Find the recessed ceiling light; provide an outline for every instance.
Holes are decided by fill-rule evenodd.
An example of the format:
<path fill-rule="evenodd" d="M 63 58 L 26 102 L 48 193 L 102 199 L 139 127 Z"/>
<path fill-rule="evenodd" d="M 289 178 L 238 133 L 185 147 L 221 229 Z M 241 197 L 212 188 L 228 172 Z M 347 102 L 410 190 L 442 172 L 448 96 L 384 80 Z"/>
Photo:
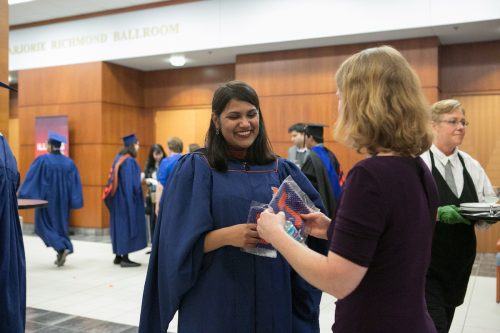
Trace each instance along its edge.
<path fill-rule="evenodd" d="M 169 61 L 172 66 L 179 67 L 184 66 L 186 62 L 186 58 L 182 55 L 172 55 L 169 59 Z"/>

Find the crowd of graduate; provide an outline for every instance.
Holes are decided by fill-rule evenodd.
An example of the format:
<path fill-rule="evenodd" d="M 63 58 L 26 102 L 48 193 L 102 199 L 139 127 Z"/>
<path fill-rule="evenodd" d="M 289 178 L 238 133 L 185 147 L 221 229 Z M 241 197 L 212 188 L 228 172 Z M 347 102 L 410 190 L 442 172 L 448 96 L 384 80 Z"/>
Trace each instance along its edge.
<path fill-rule="evenodd" d="M 476 251 L 475 227 L 487 228 L 488 223 L 470 221 L 461 216 L 457 207 L 463 202 L 495 202 L 497 198 L 489 180 L 479 163 L 457 147 L 462 143 L 467 125 L 464 107 L 456 100 L 439 101 L 429 109 L 422 94 L 418 78 L 402 55 L 391 47 L 383 46 L 364 50 L 351 56 L 340 67 L 336 75 L 339 116 L 334 131 L 337 140 L 369 156 L 353 167 L 346 176 L 336 155 L 324 145 L 324 124 L 296 123 L 288 129 L 294 144 L 286 159 L 276 156 L 270 144 L 257 91 L 245 82 L 233 81 L 221 85 L 213 94 L 211 119 L 203 148 L 191 147 L 188 154 L 182 155 L 183 143 L 177 138 L 169 138 L 166 151 L 158 144 L 151 146 L 143 173 L 136 159 L 140 142 L 133 133 L 123 138 L 123 148 L 113 160 L 103 199 L 110 212 L 110 232 L 115 264 L 125 268 L 141 265 L 129 259 L 129 253 L 146 248 L 149 233 L 152 244 L 142 303 L 139 333 L 165 332 L 178 311 L 178 333 L 270 332 L 297 333 L 319 332 L 319 306 L 323 290 L 337 298 L 333 332 L 448 332 L 457 306 L 463 302 Z M 56 266 L 62 266 L 73 249 L 68 233 L 69 210 L 83 206 L 80 178 L 74 163 L 59 152 L 65 138 L 55 133 L 49 133 L 48 154 L 39 157 L 32 163 L 20 189 L 16 162 L 4 139 L 0 137 L 0 194 L 7 199 L 0 204 L 2 255 L 0 259 L 0 318 L 0 332 L 23 332 L 25 317 L 25 270 L 24 253 L 15 196 L 48 200 L 48 207 L 36 210 L 35 231 L 45 243 L 56 251 Z M 289 175 L 320 211 L 300 216 L 310 232 L 305 247 L 290 237 L 283 228 L 286 221 L 284 213 L 265 210 L 255 224 L 245 222 L 252 202 L 270 202 L 274 192 Z M 264 240 L 279 252 L 276 258 L 258 256 L 242 251 Z M 148 187 L 144 197 L 143 182 Z"/>

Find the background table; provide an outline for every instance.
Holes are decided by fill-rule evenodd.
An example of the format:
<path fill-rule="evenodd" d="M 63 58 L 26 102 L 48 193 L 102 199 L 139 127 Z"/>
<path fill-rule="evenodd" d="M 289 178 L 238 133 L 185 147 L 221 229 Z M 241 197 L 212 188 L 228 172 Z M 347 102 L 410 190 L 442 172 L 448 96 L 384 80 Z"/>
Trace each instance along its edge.
<path fill-rule="evenodd" d="M 48 206 L 48 201 L 44 200 L 32 199 L 18 199 L 18 208 L 20 209 L 39 208 L 43 208 Z"/>

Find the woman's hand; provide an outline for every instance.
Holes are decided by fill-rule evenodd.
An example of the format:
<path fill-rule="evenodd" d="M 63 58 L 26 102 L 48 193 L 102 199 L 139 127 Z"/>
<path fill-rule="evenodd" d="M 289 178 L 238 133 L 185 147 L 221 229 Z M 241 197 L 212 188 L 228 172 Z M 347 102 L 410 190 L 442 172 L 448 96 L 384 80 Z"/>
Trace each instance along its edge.
<path fill-rule="evenodd" d="M 301 214 L 301 216 L 304 220 L 309 234 L 314 237 L 323 239 L 327 239 L 327 231 L 330 225 L 331 221 L 327 216 L 320 212 L 316 212 L 312 213 L 306 214 Z"/>
<path fill-rule="evenodd" d="M 283 232 L 284 234 L 285 215 L 282 211 L 276 214 L 270 209 L 261 213 L 259 218 L 257 222 L 257 229 L 259 236 L 267 242 L 272 244 L 274 239 L 277 234 Z"/>
<path fill-rule="evenodd" d="M 250 224 L 242 223 L 244 224 L 239 224 L 214 230 L 207 233 L 204 242 L 204 252 L 207 253 L 218 249 L 225 246 L 232 246 L 237 247 L 252 248 L 256 246 L 260 239 L 256 230 L 257 226 L 256 224 Z"/>
<path fill-rule="evenodd" d="M 242 224 L 238 224 L 225 228 L 227 232 L 227 245 L 237 247 L 250 248 L 254 248 L 260 240 L 257 230 L 257 225 L 250 223 L 246 223 Z"/>

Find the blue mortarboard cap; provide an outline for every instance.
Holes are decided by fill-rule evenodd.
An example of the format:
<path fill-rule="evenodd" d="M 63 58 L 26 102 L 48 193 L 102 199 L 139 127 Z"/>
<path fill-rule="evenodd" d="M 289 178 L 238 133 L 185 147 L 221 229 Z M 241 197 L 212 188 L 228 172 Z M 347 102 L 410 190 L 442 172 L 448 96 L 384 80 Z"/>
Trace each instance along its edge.
<path fill-rule="evenodd" d="M 132 133 L 132 134 L 127 135 L 122 138 L 124 145 L 127 146 L 134 144 L 138 142 L 138 140 L 135 134 L 136 133 Z"/>
<path fill-rule="evenodd" d="M 13 91 L 17 92 L 17 89 L 14 88 L 2 82 L 0 82 L 0 87 L 3 87 Z"/>
<path fill-rule="evenodd" d="M 48 143 L 57 147 L 61 147 L 61 143 L 66 143 L 66 138 L 63 136 L 56 133 L 52 131 L 48 131 Z"/>

